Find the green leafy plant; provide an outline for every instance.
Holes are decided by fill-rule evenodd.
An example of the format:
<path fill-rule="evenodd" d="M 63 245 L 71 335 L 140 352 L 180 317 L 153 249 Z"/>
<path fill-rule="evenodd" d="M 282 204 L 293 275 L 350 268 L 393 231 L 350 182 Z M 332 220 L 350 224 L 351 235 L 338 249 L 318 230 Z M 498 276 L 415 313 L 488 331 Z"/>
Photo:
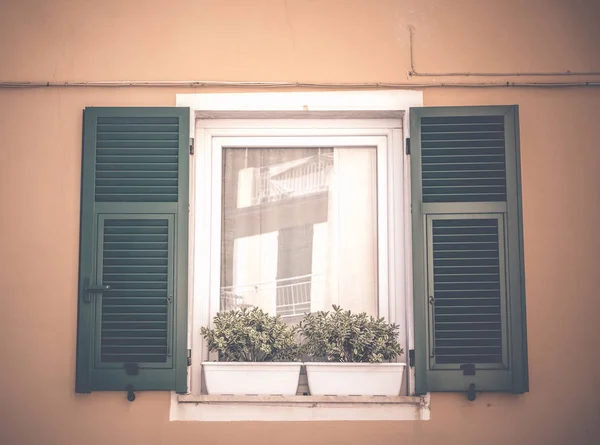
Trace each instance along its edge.
<path fill-rule="evenodd" d="M 201 327 L 201 333 L 206 340 L 210 351 L 218 351 L 220 361 L 249 362 L 294 361 L 299 360 L 301 353 L 301 347 L 296 340 L 297 334 L 297 327 L 288 326 L 277 316 L 272 316 L 257 308 L 243 309 L 220 312 L 214 317 L 214 328 Z"/>
<path fill-rule="evenodd" d="M 399 327 L 394 324 L 389 324 L 382 318 L 375 318 L 364 313 L 354 314 L 349 311 L 345 311 L 334 304 L 332 312 L 319 312 L 306 315 L 300 324 L 300 332 L 304 338 L 306 352 L 316 361 L 345 362 L 365 362 L 376 363 L 392 360 L 404 352 L 397 341 Z"/>

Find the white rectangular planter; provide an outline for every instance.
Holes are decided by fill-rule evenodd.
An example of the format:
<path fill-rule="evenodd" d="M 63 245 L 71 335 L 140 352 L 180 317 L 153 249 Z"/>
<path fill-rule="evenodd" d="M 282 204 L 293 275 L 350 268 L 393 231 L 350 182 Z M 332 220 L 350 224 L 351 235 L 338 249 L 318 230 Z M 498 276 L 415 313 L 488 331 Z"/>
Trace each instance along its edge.
<path fill-rule="evenodd" d="M 300 371 L 302 363 L 298 362 L 203 362 L 204 375 L 208 394 L 213 395 L 296 395 Z"/>
<path fill-rule="evenodd" d="M 365 363 L 314 362 L 306 364 L 308 385 L 311 395 L 350 395 L 395 396 L 399 395 L 402 382 L 405 363 Z"/>

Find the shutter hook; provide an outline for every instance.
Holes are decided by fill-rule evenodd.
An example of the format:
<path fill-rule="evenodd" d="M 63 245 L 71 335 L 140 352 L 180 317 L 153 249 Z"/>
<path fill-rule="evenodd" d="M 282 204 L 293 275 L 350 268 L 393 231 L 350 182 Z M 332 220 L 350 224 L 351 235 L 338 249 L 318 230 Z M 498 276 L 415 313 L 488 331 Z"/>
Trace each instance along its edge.
<path fill-rule="evenodd" d="M 467 397 L 469 401 L 474 401 L 476 398 L 476 393 L 475 384 L 473 383 L 471 383 L 467 392 Z"/>
<path fill-rule="evenodd" d="M 133 385 L 130 384 L 126 386 L 127 394 L 127 399 L 129 402 L 133 402 L 136 398 L 134 391 Z"/>

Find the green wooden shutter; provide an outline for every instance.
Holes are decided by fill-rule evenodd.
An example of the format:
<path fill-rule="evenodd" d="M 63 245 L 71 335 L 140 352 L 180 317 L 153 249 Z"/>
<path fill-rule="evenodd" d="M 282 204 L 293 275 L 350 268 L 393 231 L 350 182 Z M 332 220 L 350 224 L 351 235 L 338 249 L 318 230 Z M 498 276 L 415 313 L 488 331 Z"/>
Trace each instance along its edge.
<path fill-rule="evenodd" d="M 414 108 L 410 110 L 412 215 L 414 284 L 416 392 L 420 394 L 430 391 L 467 391 L 473 383 L 476 391 L 505 391 L 519 393 L 528 391 L 521 201 L 519 156 L 518 111 L 517 106 L 490 106 L 486 107 L 458 107 Z"/>
<path fill-rule="evenodd" d="M 185 393 L 187 376 L 186 351 L 188 218 L 189 206 L 189 108 L 97 108 L 84 110 L 81 211 L 76 391 L 85 393 L 94 390 L 172 390 Z"/>

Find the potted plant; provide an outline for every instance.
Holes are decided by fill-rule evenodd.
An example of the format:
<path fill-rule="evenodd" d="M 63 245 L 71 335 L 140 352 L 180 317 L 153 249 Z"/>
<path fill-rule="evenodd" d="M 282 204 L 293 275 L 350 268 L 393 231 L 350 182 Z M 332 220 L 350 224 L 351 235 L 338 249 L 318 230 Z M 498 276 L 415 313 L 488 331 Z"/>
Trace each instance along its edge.
<path fill-rule="evenodd" d="M 382 318 L 375 318 L 364 313 L 354 314 L 350 311 L 344 311 L 338 306 L 333 305 L 333 312 L 319 312 L 306 315 L 300 324 L 300 331 L 303 337 L 307 354 L 315 361 L 305 363 L 309 388 L 312 395 L 399 395 L 405 364 L 390 362 L 404 352 L 397 341 L 398 333 L 398 326 L 388 323 Z"/>
<path fill-rule="evenodd" d="M 296 395 L 301 364 L 299 361 L 301 348 L 296 340 L 298 328 L 288 326 L 277 316 L 272 316 L 257 308 L 242 308 L 218 313 L 214 318 L 213 328 L 202 327 L 201 333 L 208 343 L 209 351 L 218 351 L 219 361 L 213 362 L 203 362 L 204 375 L 208 394 L 255 395 Z"/>

